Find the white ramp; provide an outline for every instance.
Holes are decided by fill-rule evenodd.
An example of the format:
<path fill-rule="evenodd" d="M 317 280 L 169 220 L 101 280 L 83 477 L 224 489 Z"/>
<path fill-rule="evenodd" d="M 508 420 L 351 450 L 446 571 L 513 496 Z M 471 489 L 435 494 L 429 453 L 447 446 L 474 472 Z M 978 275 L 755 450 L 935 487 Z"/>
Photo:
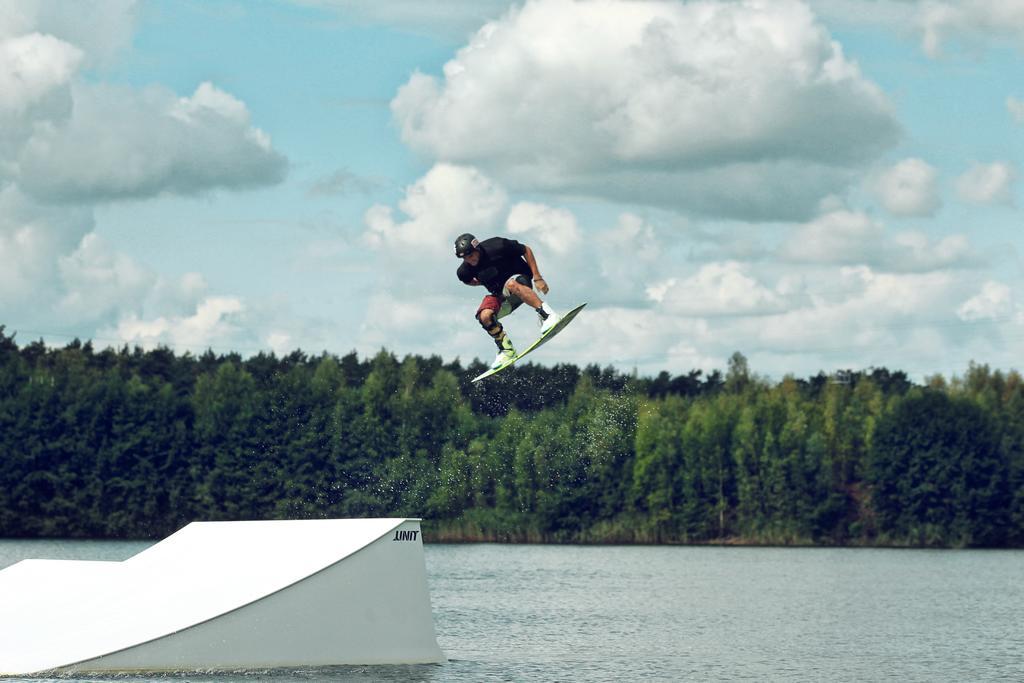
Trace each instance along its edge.
<path fill-rule="evenodd" d="M 122 562 L 26 560 L 0 571 L 0 675 L 22 675 L 48 671 L 81 672 L 204 670 L 356 664 L 428 663 L 445 661 L 436 639 L 429 598 L 419 519 L 365 519 L 192 523 L 161 542 Z"/>

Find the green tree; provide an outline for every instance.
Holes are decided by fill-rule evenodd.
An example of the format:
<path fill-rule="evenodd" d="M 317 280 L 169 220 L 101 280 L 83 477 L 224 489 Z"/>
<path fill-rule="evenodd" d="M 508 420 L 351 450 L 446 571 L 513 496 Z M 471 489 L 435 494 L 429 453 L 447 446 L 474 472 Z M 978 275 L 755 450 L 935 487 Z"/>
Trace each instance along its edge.
<path fill-rule="evenodd" d="M 640 410 L 637 422 L 634 448 L 635 452 L 631 482 L 632 505 L 641 515 L 648 527 L 651 541 L 668 540 L 677 535 L 686 540 L 694 533 L 683 513 L 686 463 L 682 433 L 684 425 L 685 407 L 682 399 L 672 396 L 664 400 L 646 404 Z"/>
<path fill-rule="evenodd" d="M 255 489 L 252 471 L 257 463 L 260 450 L 254 422 L 258 400 L 254 378 L 234 361 L 224 361 L 210 374 L 203 374 L 197 378 L 192 403 L 195 416 L 194 429 L 197 442 L 196 457 L 191 468 L 196 497 L 195 508 L 198 514 L 207 519 L 242 519 L 263 516 L 253 510 Z"/>
<path fill-rule="evenodd" d="M 869 470 L 874 511 L 878 516 L 881 531 L 895 540 L 925 545 L 992 545 L 1000 543 L 1004 537 L 1007 506 L 1006 472 L 1000 456 L 992 420 L 975 403 L 932 390 L 912 393 L 879 421 Z"/>

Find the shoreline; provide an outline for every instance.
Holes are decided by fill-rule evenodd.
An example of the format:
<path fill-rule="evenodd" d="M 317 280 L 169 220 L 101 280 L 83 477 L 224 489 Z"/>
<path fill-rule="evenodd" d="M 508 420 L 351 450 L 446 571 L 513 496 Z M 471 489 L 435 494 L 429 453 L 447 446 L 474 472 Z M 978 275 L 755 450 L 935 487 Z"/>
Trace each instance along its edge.
<path fill-rule="evenodd" d="M 612 546 L 751 548 L 837 549 L 946 550 L 989 550 L 1024 551 L 1024 546 L 962 546 L 915 544 L 895 541 L 871 542 L 860 540 L 843 543 L 817 543 L 810 541 L 780 542 L 740 537 L 731 537 L 720 539 L 692 540 L 665 539 L 657 541 L 652 540 L 602 539 L 558 539 L 525 533 L 515 539 L 506 534 L 484 534 L 470 535 L 438 534 L 424 529 L 422 541 L 424 545 L 463 545 L 486 544 L 536 546 Z M 24 537 L 0 535 L 0 542 L 59 543 L 67 542 L 88 543 L 122 542 L 127 543 L 156 543 L 160 538 L 140 538 L 48 536 Z"/>

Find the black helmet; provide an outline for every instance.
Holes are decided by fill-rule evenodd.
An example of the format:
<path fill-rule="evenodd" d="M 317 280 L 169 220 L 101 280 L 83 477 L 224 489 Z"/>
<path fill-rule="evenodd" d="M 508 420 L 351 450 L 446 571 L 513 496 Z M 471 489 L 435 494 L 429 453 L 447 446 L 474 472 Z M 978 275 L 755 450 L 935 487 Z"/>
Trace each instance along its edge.
<path fill-rule="evenodd" d="M 457 257 L 461 258 L 471 253 L 477 249 L 479 244 L 478 240 L 473 235 L 468 233 L 464 233 L 455 240 L 455 253 Z"/>

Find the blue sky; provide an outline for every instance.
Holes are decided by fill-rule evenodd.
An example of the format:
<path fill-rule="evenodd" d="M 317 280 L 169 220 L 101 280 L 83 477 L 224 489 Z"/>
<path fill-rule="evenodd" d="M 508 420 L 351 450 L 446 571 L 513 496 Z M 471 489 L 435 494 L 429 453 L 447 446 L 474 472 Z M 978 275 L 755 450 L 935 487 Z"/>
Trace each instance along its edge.
<path fill-rule="evenodd" d="M 535 357 L 539 363 L 594 363 L 647 373 L 721 369 L 736 349 L 748 356 L 753 371 L 773 377 L 885 365 L 916 377 L 962 373 L 970 361 L 1017 369 L 1024 344 L 1024 312 L 1020 177 L 1024 155 L 1024 2 L 878 0 L 642 2 L 636 0 L 390 3 L 337 0 L 218 2 L 104 0 L 93 3 L 10 2 L 0 18 L 0 210 L 0 322 L 22 342 L 41 337 L 58 346 L 77 336 L 104 345 L 168 346 L 178 351 L 272 351 L 436 353 L 447 359 L 489 358 L 494 348 L 472 317 L 481 292 L 458 284 L 450 242 L 461 232 L 514 237 L 534 246 L 556 310 L 589 300 L 587 314 Z M 507 326 L 522 347 L 536 334 L 536 323 L 522 311 Z"/>

